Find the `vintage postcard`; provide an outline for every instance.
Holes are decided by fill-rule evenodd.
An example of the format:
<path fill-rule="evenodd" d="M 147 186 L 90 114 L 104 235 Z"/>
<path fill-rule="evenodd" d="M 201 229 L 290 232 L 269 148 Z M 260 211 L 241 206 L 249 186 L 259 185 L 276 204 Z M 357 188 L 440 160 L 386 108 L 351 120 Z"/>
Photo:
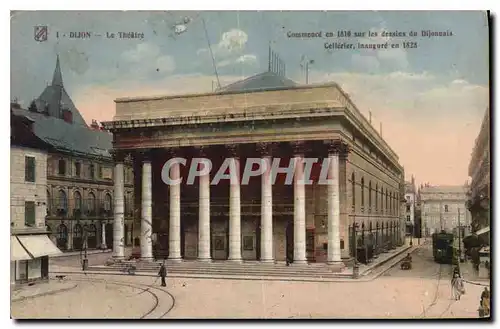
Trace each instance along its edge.
<path fill-rule="evenodd" d="M 12 319 L 95 319 L 411 319 L 490 318 L 490 15 L 483 11 L 11 11 L 10 283 Z"/>

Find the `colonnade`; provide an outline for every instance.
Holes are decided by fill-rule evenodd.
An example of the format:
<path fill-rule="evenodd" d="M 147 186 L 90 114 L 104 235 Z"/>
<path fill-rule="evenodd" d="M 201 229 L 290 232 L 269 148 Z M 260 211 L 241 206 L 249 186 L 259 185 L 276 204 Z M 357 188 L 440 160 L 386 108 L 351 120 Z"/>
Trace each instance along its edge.
<path fill-rule="evenodd" d="M 341 263 L 340 231 L 340 201 L 339 168 L 340 158 L 347 154 L 347 145 L 337 141 L 327 142 L 329 163 L 328 172 L 328 192 L 327 196 L 328 208 L 328 240 L 327 260 L 329 264 Z M 304 148 L 302 143 L 296 142 L 294 149 L 294 154 L 291 160 L 294 161 L 294 253 L 293 260 L 294 264 L 303 264 L 307 263 L 306 254 L 306 205 L 304 177 Z M 260 261 L 267 263 L 274 263 L 273 248 L 273 209 L 271 163 L 272 147 L 267 144 L 258 144 L 263 163 L 267 163 L 266 169 L 261 176 L 261 254 Z M 233 148 L 229 148 L 230 152 L 229 232 L 229 261 L 238 262 L 242 261 L 241 244 L 241 207 L 240 158 Z M 152 183 L 151 158 L 143 157 L 142 162 L 141 238 L 141 258 L 147 260 L 153 260 L 152 247 Z M 210 174 L 206 173 L 199 176 L 199 182 L 198 253 L 197 257 L 199 261 L 210 261 Z M 123 177 L 123 157 L 118 151 L 115 155 L 114 204 L 114 234 L 113 257 L 117 259 L 124 259 L 124 247 L 123 238 L 124 234 L 123 195 L 124 186 Z M 174 260 L 181 260 L 181 231 L 180 227 L 181 213 L 180 199 L 181 195 L 181 181 L 169 184 L 169 216 L 169 253 L 168 258 Z M 180 177 L 180 164 L 173 162 L 170 168 L 170 178 L 174 181 Z"/>

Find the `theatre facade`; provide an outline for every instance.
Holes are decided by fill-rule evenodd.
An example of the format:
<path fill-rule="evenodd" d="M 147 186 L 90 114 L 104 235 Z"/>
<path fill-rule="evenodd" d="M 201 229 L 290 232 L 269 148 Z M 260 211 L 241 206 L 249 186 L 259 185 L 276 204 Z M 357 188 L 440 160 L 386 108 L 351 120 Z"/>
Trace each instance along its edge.
<path fill-rule="evenodd" d="M 271 72 L 264 72 L 211 93 L 143 98 L 124 98 L 116 100 L 116 114 L 113 121 L 103 123 L 104 127 L 113 133 L 114 176 L 114 258 L 124 258 L 123 181 L 123 160 L 130 154 L 134 164 L 135 213 L 140 215 L 140 231 L 134 232 L 136 245 L 140 245 L 141 258 L 146 259 L 256 261 L 270 263 L 289 259 L 295 264 L 318 262 L 341 265 L 353 256 L 355 247 L 372 250 L 364 255 L 370 257 L 403 244 L 405 226 L 400 211 L 404 196 L 404 172 L 396 154 L 356 107 L 345 92 L 335 83 L 300 86 L 281 75 Z M 286 173 L 278 173 L 276 181 L 272 182 L 270 169 L 249 178 L 247 185 L 240 180 L 245 169 L 256 169 L 248 160 L 257 158 L 270 165 L 278 157 L 280 169 L 292 164 L 294 175 L 291 184 L 286 183 Z M 211 160 L 212 170 L 195 178 L 191 185 L 187 180 L 192 161 L 198 157 Z M 233 179 L 222 179 L 214 184 L 214 177 L 226 158 L 238 170 L 225 170 Z M 326 157 L 329 165 L 325 171 L 329 180 L 325 185 L 320 182 L 321 168 Z M 173 179 L 181 178 L 181 184 L 166 184 L 161 170 Z M 171 158 L 184 158 L 187 162 L 171 164 L 163 171 L 165 163 Z M 300 183 L 305 171 L 309 173 L 310 184 Z M 308 158 L 317 158 L 316 164 L 308 164 Z"/>

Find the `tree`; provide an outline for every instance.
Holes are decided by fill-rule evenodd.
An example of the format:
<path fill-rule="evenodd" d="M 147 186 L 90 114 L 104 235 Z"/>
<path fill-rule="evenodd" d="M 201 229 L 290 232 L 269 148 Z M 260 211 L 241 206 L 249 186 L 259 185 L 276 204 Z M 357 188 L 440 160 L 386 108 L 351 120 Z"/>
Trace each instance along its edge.
<path fill-rule="evenodd" d="M 29 106 L 28 110 L 32 112 L 38 112 L 38 110 L 34 100 L 32 100 Z"/>

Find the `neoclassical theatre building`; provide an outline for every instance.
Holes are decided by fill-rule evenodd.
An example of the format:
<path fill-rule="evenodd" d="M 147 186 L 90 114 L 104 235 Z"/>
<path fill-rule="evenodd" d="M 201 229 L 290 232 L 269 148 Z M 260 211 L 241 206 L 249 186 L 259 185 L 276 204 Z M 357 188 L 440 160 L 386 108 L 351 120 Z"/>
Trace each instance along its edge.
<path fill-rule="evenodd" d="M 135 207 L 141 215 L 141 232 L 135 232 L 135 240 L 140 242 L 141 258 L 147 259 L 252 260 L 265 262 L 284 261 L 288 256 L 294 263 L 321 262 L 340 265 L 353 256 L 354 246 L 372 248 L 374 256 L 402 244 L 405 229 L 404 218 L 400 217 L 401 204 L 404 200 L 404 172 L 396 154 L 356 107 L 345 92 L 335 83 L 300 86 L 277 72 L 268 71 L 232 84 L 212 93 L 142 98 L 116 99 L 116 114 L 113 121 L 102 123 L 114 136 L 115 179 L 114 184 L 114 258 L 124 258 L 123 237 L 123 159 L 129 155 L 133 157 Z M 261 158 L 268 163 L 280 157 L 280 167 L 287 167 L 293 160 L 295 171 L 293 184 L 285 184 L 285 174 L 279 174 L 275 183 L 271 183 L 269 172 L 250 178 L 249 184 L 241 184 L 239 180 L 224 179 L 215 185 L 210 183 L 225 158 L 230 158 L 240 170 L 229 174 L 240 178 L 248 158 Z M 192 158 L 209 158 L 214 166 L 209 174 L 197 177 L 193 185 L 186 182 Z M 166 161 L 175 157 L 187 158 L 187 164 L 175 164 L 170 167 L 170 178 L 182 178 L 181 184 L 167 185 L 162 179 L 162 169 Z M 320 160 L 311 169 L 312 184 L 299 184 L 296 180 L 304 175 L 305 157 Z M 331 159 L 328 169 L 329 185 L 317 184 L 323 158 Z"/>

